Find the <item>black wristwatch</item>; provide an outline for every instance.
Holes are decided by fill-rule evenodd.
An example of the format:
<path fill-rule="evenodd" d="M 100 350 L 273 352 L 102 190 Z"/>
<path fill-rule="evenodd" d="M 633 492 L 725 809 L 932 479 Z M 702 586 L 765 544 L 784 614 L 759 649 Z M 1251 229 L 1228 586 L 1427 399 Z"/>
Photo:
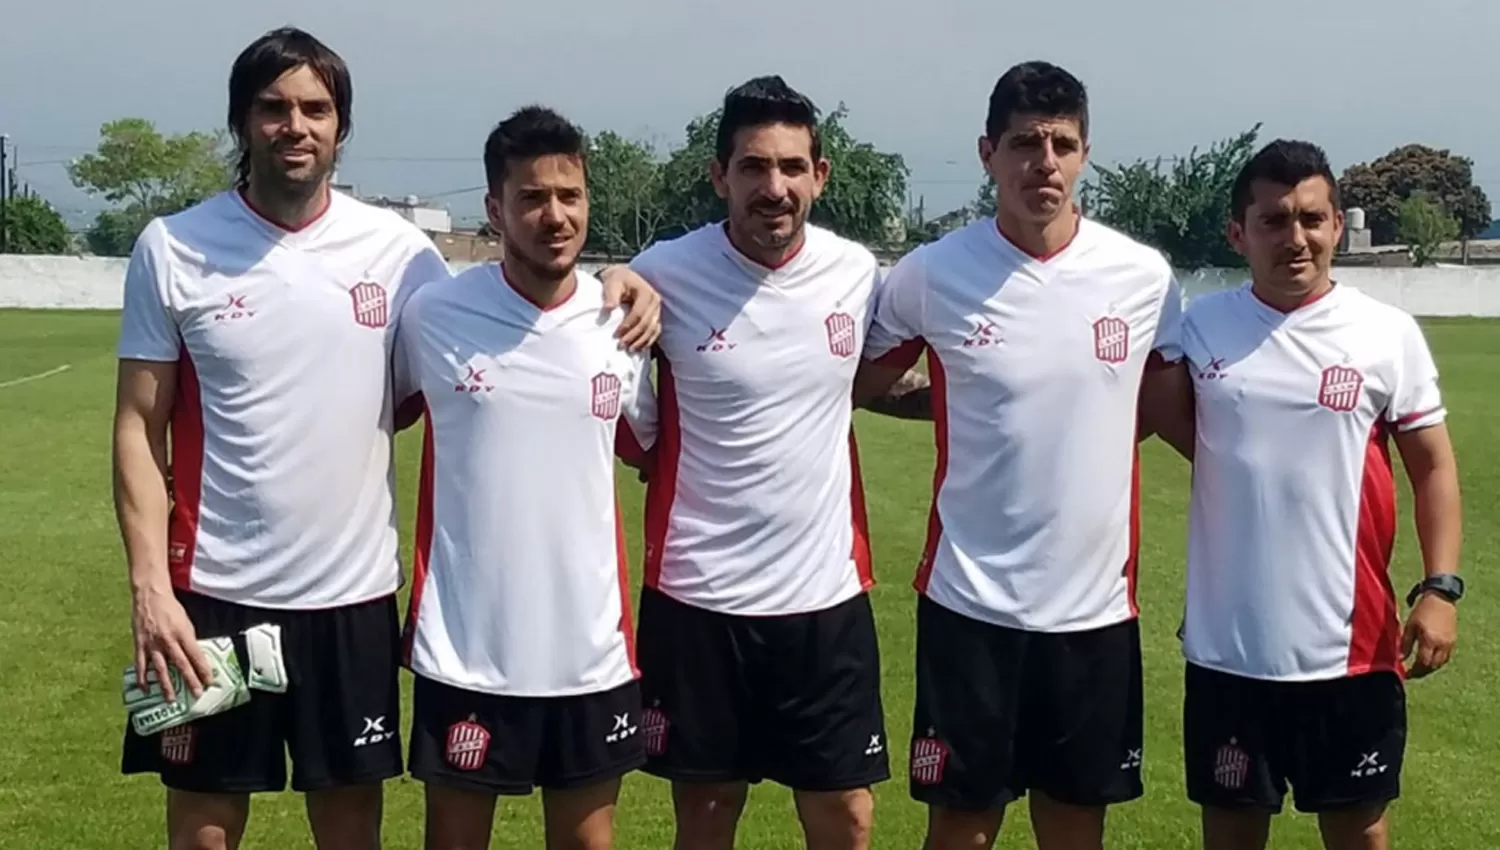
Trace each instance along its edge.
<path fill-rule="evenodd" d="M 1464 595 L 1464 583 L 1462 578 L 1455 574 L 1439 574 L 1427 578 L 1414 586 L 1407 597 L 1407 603 L 1409 607 L 1414 606 L 1418 598 L 1426 592 L 1434 592 L 1455 603 L 1459 601 Z"/>

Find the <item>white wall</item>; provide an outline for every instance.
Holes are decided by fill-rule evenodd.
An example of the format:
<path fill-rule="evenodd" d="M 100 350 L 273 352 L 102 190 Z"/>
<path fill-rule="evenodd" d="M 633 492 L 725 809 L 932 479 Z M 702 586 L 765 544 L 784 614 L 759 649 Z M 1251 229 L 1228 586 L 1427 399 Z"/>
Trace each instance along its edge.
<path fill-rule="evenodd" d="M 1479 316 L 1500 317 L 1500 266 L 1455 268 L 1374 268 L 1336 267 L 1336 279 L 1419 316 Z M 0 308 L 119 309 L 120 289 L 127 261 L 117 258 L 0 255 Z M 1181 282 L 1189 297 L 1241 283 L 1243 272 L 1215 269 L 1181 273 Z"/>

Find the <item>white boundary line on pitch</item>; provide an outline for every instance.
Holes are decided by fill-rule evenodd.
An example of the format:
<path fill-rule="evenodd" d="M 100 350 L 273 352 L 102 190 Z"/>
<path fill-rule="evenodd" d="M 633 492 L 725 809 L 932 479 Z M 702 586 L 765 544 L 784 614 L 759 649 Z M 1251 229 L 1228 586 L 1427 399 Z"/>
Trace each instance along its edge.
<path fill-rule="evenodd" d="M 71 364 L 66 364 L 44 372 L 20 378 L 14 379 L 8 381 L 0 382 L 0 389 L 22 384 L 52 376 L 66 371 L 71 368 Z"/>

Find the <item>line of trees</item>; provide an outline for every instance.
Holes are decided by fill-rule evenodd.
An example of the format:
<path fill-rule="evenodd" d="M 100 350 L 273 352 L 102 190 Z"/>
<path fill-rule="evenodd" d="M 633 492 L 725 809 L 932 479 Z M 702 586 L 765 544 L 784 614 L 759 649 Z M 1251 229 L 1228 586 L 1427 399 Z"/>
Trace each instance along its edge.
<path fill-rule="evenodd" d="M 1179 268 L 1232 267 L 1242 264 L 1222 236 L 1233 178 L 1259 145 L 1260 124 L 1184 156 L 1140 160 L 1113 166 L 1095 164 L 1078 191 L 1085 213 L 1163 250 Z M 682 142 L 669 150 L 604 129 L 590 137 L 591 251 L 621 257 L 724 216 L 725 211 L 710 182 L 706 165 L 713 158 L 717 110 L 689 121 Z M 233 149 L 224 133 L 162 134 L 146 119 L 129 117 L 103 124 L 97 149 L 68 166 L 73 184 L 108 203 L 84 236 L 95 254 L 124 256 L 149 218 L 178 211 L 232 185 Z M 1373 161 L 1349 166 L 1338 179 L 1346 206 L 1363 207 L 1374 244 L 1407 243 L 1418 263 L 1428 262 L 1441 242 L 1476 236 L 1490 226 L 1490 202 L 1473 180 L 1473 161 L 1443 149 L 1408 143 Z M 908 206 L 910 171 L 901 155 L 881 150 L 849 132 L 843 103 L 820 120 L 821 139 L 833 169 L 826 191 L 811 213 L 811 220 L 881 251 L 898 252 L 934 238 L 956 223 L 995 215 L 995 185 L 985 177 L 970 204 L 929 219 L 924 208 Z M 62 254 L 67 231 L 56 211 L 39 199 L 18 199 L 6 209 L 13 251 Z"/>

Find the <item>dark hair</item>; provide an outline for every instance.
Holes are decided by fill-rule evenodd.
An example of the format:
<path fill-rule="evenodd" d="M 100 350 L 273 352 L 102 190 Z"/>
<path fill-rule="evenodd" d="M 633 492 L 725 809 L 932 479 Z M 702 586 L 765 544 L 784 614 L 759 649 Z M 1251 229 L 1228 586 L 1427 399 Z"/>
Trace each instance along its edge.
<path fill-rule="evenodd" d="M 583 131 L 555 111 L 538 105 L 522 107 L 496 126 L 488 136 L 484 148 L 483 158 L 487 182 L 491 191 L 498 191 L 505 179 L 511 161 L 549 155 L 564 155 L 576 157 L 587 167 L 587 144 Z"/>
<path fill-rule="evenodd" d="M 1256 181 L 1264 181 L 1287 187 L 1293 187 L 1305 180 L 1316 177 L 1323 177 L 1329 185 L 1330 197 L 1335 210 L 1340 209 L 1341 201 L 1338 183 L 1323 150 L 1315 144 L 1303 141 L 1279 139 L 1268 144 L 1247 161 L 1236 177 L 1231 193 L 1231 213 L 1235 221 L 1243 223 L 1245 214 L 1252 201 L 1252 184 Z"/>
<path fill-rule="evenodd" d="M 806 128 L 810 134 L 812 159 L 817 160 L 821 157 L 821 143 L 818 128 L 818 109 L 809 98 L 791 87 L 779 76 L 772 75 L 754 78 L 728 91 L 725 96 L 717 130 L 716 145 L 716 156 L 721 165 L 727 166 L 733 154 L 736 136 L 740 130 L 772 124 L 784 124 Z"/>
<path fill-rule="evenodd" d="M 1087 92 L 1082 82 L 1066 70 L 1045 61 L 1030 61 L 1013 66 L 998 79 L 990 95 L 985 126 L 986 136 L 992 141 L 998 140 L 1009 127 L 1013 116 L 1028 114 L 1053 118 L 1064 117 L 1077 119 L 1082 138 L 1087 139 L 1089 121 Z"/>
<path fill-rule="evenodd" d="M 249 177 L 249 158 L 245 124 L 256 97 L 288 70 L 305 65 L 314 72 L 328 89 L 333 99 L 338 120 L 337 142 L 341 144 L 347 139 L 352 128 L 352 84 L 347 66 L 339 55 L 309 33 L 294 27 L 284 27 L 270 31 L 253 42 L 242 51 L 233 64 L 229 82 L 228 127 L 240 150 L 236 170 L 237 184 L 244 185 Z"/>

